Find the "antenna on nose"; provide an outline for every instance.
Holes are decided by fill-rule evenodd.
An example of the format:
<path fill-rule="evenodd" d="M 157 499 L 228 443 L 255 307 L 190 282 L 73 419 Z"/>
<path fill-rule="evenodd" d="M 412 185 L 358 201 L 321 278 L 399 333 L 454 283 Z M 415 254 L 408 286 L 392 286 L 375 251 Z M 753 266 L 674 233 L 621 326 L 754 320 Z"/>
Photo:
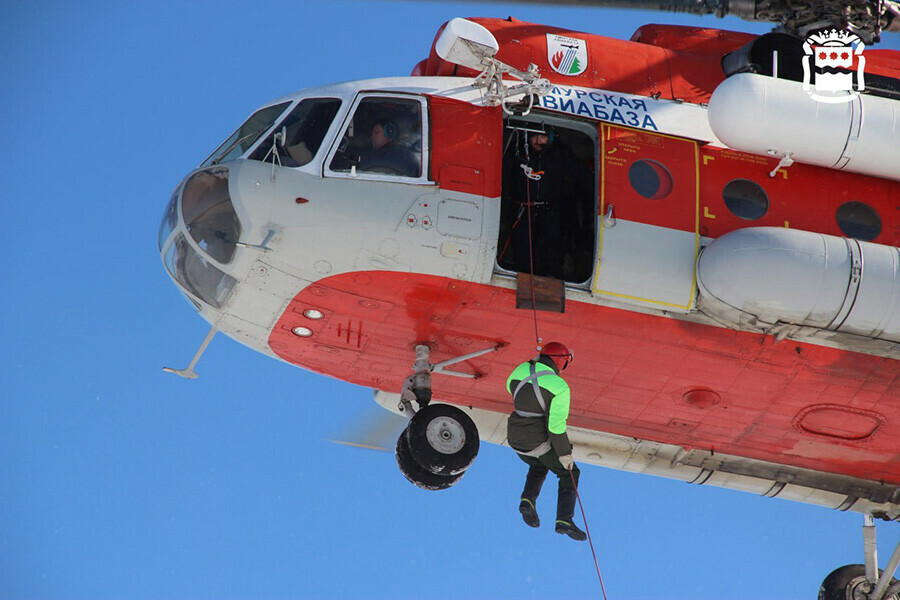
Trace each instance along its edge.
<path fill-rule="evenodd" d="M 212 326 L 202 343 L 187 367 L 183 369 L 177 369 L 169 367 L 163 367 L 164 371 L 174 374 L 187 379 L 194 379 L 198 378 L 198 374 L 193 369 L 207 348 L 212 339 L 218 330 L 215 326 Z"/>

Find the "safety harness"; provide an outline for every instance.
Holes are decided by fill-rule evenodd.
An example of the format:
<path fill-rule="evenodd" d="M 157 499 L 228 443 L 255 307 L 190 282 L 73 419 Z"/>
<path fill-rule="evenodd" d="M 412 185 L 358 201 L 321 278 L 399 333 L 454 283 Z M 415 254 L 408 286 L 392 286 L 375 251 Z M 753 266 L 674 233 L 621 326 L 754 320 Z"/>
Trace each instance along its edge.
<path fill-rule="evenodd" d="M 537 400 L 543 412 L 541 413 L 536 413 L 515 409 L 516 414 L 523 417 L 543 417 L 547 415 L 547 407 L 542 394 L 541 389 L 537 381 L 539 377 L 547 375 L 555 375 L 554 370 L 546 370 L 539 373 L 536 370 L 536 364 L 535 360 L 529 361 L 530 369 L 530 375 L 520 381 L 513 393 L 514 402 L 520 390 L 529 383 L 533 386 L 534 392 Z"/>
<path fill-rule="evenodd" d="M 543 418 L 547 416 L 548 412 L 547 406 L 544 400 L 541 389 L 538 383 L 538 378 L 547 375 L 556 375 L 552 369 L 539 372 L 536 369 L 536 359 L 529 361 L 530 369 L 530 375 L 520 381 L 513 393 L 513 398 L 514 402 L 520 390 L 530 383 L 533 387 L 536 398 L 543 412 L 537 413 L 515 409 L 514 411 L 518 416 L 528 418 Z M 546 440 L 536 448 L 528 452 L 516 451 L 527 456 L 539 457 L 551 449 L 550 441 Z"/>

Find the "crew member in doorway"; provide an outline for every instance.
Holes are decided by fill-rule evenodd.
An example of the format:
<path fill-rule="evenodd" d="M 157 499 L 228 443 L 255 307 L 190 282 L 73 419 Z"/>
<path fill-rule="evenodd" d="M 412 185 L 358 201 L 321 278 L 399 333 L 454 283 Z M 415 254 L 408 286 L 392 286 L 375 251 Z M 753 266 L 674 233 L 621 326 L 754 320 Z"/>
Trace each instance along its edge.
<path fill-rule="evenodd" d="M 534 261 L 534 275 L 564 278 L 563 261 L 568 239 L 567 230 L 573 234 L 577 220 L 577 199 L 590 191 L 591 173 L 568 147 L 559 140 L 554 127 L 547 125 L 540 131 L 529 131 L 524 146 L 515 153 L 508 154 L 504 164 L 504 185 L 511 189 L 510 197 L 518 213 L 512 233 L 516 268 L 518 272 L 532 273 L 530 261 Z M 569 189 L 575 188 L 571 193 L 567 193 L 566 179 L 570 180 Z M 531 208 L 530 231 L 528 211 L 529 203 Z"/>
<path fill-rule="evenodd" d="M 573 523 L 576 498 L 576 487 L 580 472 L 572 457 L 572 447 L 566 433 L 566 425 L 570 404 L 570 388 L 559 374 L 573 358 L 573 354 L 561 343 L 551 342 L 544 347 L 536 358 L 520 364 L 508 378 L 507 387 L 513 398 L 515 411 L 508 417 L 508 443 L 529 467 L 519 507 L 523 519 L 530 527 L 537 527 L 541 524 L 535 505 L 548 471 L 552 471 L 558 478 L 558 495 L 555 531 L 579 541 L 586 540 L 586 534 Z"/>

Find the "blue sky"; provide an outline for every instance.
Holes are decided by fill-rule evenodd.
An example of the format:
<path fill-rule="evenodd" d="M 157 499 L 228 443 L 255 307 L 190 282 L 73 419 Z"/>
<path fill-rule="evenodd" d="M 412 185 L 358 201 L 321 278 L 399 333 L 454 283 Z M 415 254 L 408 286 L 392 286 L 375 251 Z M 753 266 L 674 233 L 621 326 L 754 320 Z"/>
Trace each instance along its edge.
<path fill-rule="evenodd" d="M 8 6 L 0 23 L 0 111 L 6 122 L 0 177 L 6 258 L 0 303 L 0 596 L 7 598 L 491 598 L 599 597 L 599 590 L 588 547 L 554 534 L 548 525 L 536 531 L 523 526 L 516 509 L 525 469 L 509 450 L 487 444 L 461 484 L 439 494 L 420 491 L 403 480 L 391 454 L 351 449 L 328 442 L 378 413 L 371 391 L 280 364 L 219 335 L 197 368 L 201 379 L 189 382 L 164 373 L 161 367 L 186 365 L 207 329 L 165 276 L 156 248 L 156 230 L 174 185 L 259 105 L 296 89 L 332 82 L 407 73 L 427 53 L 438 25 L 455 15 L 507 16 L 625 38 L 644 22 L 686 23 L 764 32 L 767 25 L 661 14 L 470 3 L 358 2 L 294 2 L 27 2 Z M 826 573 L 843 564 L 861 562 L 860 515 L 586 466 L 581 490 L 610 598 L 813 598 Z M 879 527 L 882 565 L 900 538 L 897 525 Z M 555 500 L 550 484 L 539 506 L 549 522 Z"/>

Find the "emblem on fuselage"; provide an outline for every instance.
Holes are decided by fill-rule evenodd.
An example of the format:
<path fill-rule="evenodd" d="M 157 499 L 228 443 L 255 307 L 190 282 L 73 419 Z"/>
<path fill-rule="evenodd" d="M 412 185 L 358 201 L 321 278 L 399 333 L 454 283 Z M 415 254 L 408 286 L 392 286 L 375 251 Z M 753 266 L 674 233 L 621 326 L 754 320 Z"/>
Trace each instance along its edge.
<path fill-rule="evenodd" d="M 547 33 L 547 41 L 548 61 L 554 71 L 567 76 L 576 76 L 582 74 L 587 68 L 588 64 L 587 41 L 556 34 Z"/>
<path fill-rule="evenodd" d="M 864 77 L 865 57 L 861 55 L 866 46 L 858 36 L 847 31 L 832 29 L 814 33 L 808 36 L 803 46 L 806 55 L 803 58 L 803 89 L 816 101 L 831 103 L 851 102 L 865 87 Z"/>

